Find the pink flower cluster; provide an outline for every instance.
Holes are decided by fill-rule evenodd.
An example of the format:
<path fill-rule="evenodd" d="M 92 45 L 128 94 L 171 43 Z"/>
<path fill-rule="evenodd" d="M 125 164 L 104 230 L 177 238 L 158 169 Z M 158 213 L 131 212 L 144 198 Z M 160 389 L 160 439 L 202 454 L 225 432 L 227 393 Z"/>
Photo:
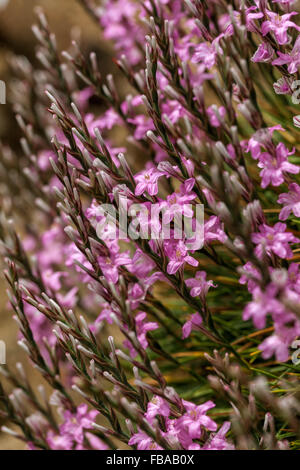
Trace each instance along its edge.
<path fill-rule="evenodd" d="M 147 406 L 147 411 L 144 416 L 147 421 L 150 425 L 156 417 L 160 417 L 164 422 L 166 431 L 161 433 L 162 437 L 174 445 L 176 443 L 181 448 L 187 450 L 233 450 L 234 446 L 226 440 L 226 435 L 230 427 L 230 423 L 225 421 L 218 431 L 218 424 L 205 413 L 216 405 L 212 401 L 208 401 L 200 405 L 196 405 L 188 401 L 182 400 L 182 407 L 184 411 L 181 416 L 176 418 L 172 417 L 172 412 L 169 405 L 165 400 L 158 396 L 154 396 Z M 160 450 L 163 448 L 154 441 L 146 434 L 139 429 L 139 432 L 133 435 L 128 443 L 131 445 L 136 445 L 138 450 Z M 210 432 L 209 436 L 206 432 Z"/>

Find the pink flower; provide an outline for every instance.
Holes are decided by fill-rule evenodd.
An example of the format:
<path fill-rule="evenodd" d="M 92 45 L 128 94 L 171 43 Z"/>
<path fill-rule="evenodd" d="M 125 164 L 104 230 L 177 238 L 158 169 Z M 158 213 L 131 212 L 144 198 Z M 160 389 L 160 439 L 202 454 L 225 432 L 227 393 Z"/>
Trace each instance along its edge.
<path fill-rule="evenodd" d="M 223 424 L 216 434 L 211 435 L 207 442 L 205 444 L 202 449 L 205 450 L 233 450 L 235 449 L 234 445 L 230 444 L 226 439 L 226 435 L 230 428 L 231 424 L 231 423 L 227 421 L 223 423 Z"/>
<path fill-rule="evenodd" d="M 167 271 L 170 275 L 174 274 L 186 263 L 187 263 L 193 266 L 197 266 L 199 262 L 188 254 L 188 250 L 183 241 L 179 240 L 177 243 L 173 240 L 167 240 L 164 244 L 165 253 L 169 258 L 169 262 L 167 266 Z"/>
<path fill-rule="evenodd" d="M 51 269 L 46 269 L 42 274 L 43 281 L 46 287 L 47 287 L 53 290 L 53 291 L 57 291 L 61 289 L 62 285 L 61 281 L 61 277 L 66 276 L 66 273 L 64 273 L 60 271 L 54 271 Z"/>
<path fill-rule="evenodd" d="M 134 133 L 134 137 L 136 140 L 140 140 L 145 138 L 146 133 L 150 130 L 154 130 L 155 128 L 152 120 L 147 118 L 145 115 L 138 115 L 133 118 L 128 119 L 128 122 L 136 126 L 135 132 Z"/>
<path fill-rule="evenodd" d="M 73 309 L 77 302 L 77 299 L 78 287 L 75 286 L 71 289 L 65 294 L 58 293 L 57 296 L 58 300 L 63 307 L 67 309 Z"/>
<path fill-rule="evenodd" d="M 187 286 L 191 288 L 191 292 L 190 293 L 192 297 L 195 297 L 200 296 L 202 299 L 204 301 L 208 291 L 210 287 L 216 287 L 218 286 L 214 285 L 212 280 L 206 281 L 206 277 L 207 275 L 205 271 L 197 271 L 194 278 L 187 279 L 185 282 Z"/>
<path fill-rule="evenodd" d="M 169 118 L 169 119 L 172 123 L 176 123 L 179 119 L 187 115 L 187 113 L 185 109 L 178 101 L 173 100 L 169 100 L 165 103 L 163 103 L 162 107 L 164 114 L 166 114 Z"/>
<path fill-rule="evenodd" d="M 279 51 L 277 51 L 277 53 L 279 57 L 272 62 L 273 65 L 281 65 L 288 64 L 288 72 L 291 74 L 295 74 L 297 71 L 300 65 L 300 37 L 299 35 L 291 52 L 289 54 L 287 53 L 283 53 Z"/>
<path fill-rule="evenodd" d="M 259 345 L 259 348 L 262 352 L 262 357 L 267 360 L 275 354 L 277 362 L 284 362 L 288 360 L 289 356 L 289 347 L 290 343 L 284 342 L 279 336 L 275 334 L 268 337 Z"/>
<path fill-rule="evenodd" d="M 155 330 L 159 328 L 158 324 L 155 322 L 146 322 L 147 314 L 144 312 L 140 312 L 135 318 L 137 338 L 139 342 L 141 347 L 146 350 L 148 346 L 147 333 L 151 331 Z M 131 357 L 137 357 L 137 352 L 129 340 L 125 340 L 122 344 L 129 349 Z"/>
<path fill-rule="evenodd" d="M 88 405 L 84 404 L 79 405 L 75 414 L 68 410 L 64 411 L 64 423 L 60 427 L 60 435 L 69 437 L 73 439 L 77 444 L 82 444 L 84 440 L 84 431 L 87 429 L 92 429 L 96 416 L 100 413 L 96 410 L 88 411 Z"/>
<path fill-rule="evenodd" d="M 76 413 L 71 412 L 70 410 L 66 410 L 63 415 L 64 420 L 59 429 L 59 433 L 57 434 L 52 430 L 48 431 L 47 436 L 47 443 L 52 450 L 70 450 L 74 449 L 79 450 L 85 450 L 84 440 L 85 436 L 93 449 L 106 450 L 107 446 L 98 438 L 90 433 L 85 433 L 86 430 L 93 428 L 93 424 L 98 413 L 98 411 L 94 410 L 88 411 L 88 408 L 86 404 L 82 404 L 78 406 Z"/>
<path fill-rule="evenodd" d="M 300 267 L 298 263 L 291 263 L 288 269 L 288 286 L 295 289 L 295 291 L 297 291 L 300 295 L 300 273 L 299 271 Z"/>
<path fill-rule="evenodd" d="M 108 446 L 100 439 L 95 435 L 91 433 L 87 432 L 86 435 L 86 437 L 92 449 L 97 450 L 109 450 Z M 81 450 L 79 447 L 81 445 L 77 445 L 76 450 Z M 86 450 L 85 449 L 83 446 L 82 449 L 82 450 Z"/>
<path fill-rule="evenodd" d="M 141 284 L 137 282 L 132 285 L 129 285 L 128 292 L 128 300 L 131 300 L 130 304 L 132 309 L 136 309 L 141 301 L 144 300 L 147 290 L 146 286 L 141 287 L 143 286 Z"/>
<path fill-rule="evenodd" d="M 257 28 L 254 22 L 264 16 L 262 12 L 254 12 L 257 10 L 257 6 L 251 6 L 245 10 L 246 22 L 246 26 L 248 31 L 256 32 Z M 219 22 L 221 30 L 225 31 L 225 35 L 234 35 L 234 29 L 232 24 L 230 15 L 224 14 Z M 241 26 L 241 15 L 239 11 L 233 11 L 234 20 L 238 26 Z"/>
<path fill-rule="evenodd" d="M 101 12 L 100 21 L 104 31 L 104 37 L 113 40 L 120 55 L 125 54 L 128 61 L 134 65 L 138 63 L 141 57 L 141 53 L 136 44 L 143 41 L 143 30 L 139 27 L 134 19 L 137 16 L 141 15 L 139 5 L 129 0 L 118 0 L 114 1 L 108 0 Z"/>
<path fill-rule="evenodd" d="M 103 308 L 100 314 L 95 321 L 91 327 L 91 330 L 96 333 L 99 328 L 99 326 L 103 320 L 110 324 L 113 324 L 113 320 L 112 315 L 115 314 L 109 303 L 105 303 L 101 305 Z"/>
<path fill-rule="evenodd" d="M 162 447 L 157 444 L 154 440 L 142 431 L 140 429 L 139 432 L 133 435 L 130 440 L 129 439 L 128 445 L 137 445 L 137 449 L 140 450 L 162 450 Z"/>
<path fill-rule="evenodd" d="M 261 280 L 261 274 L 257 268 L 253 266 L 252 262 L 248 262 L 241 268 L 239 268 L 239 272 L 243 273 L 242 274 L 239 280 L 239 283 L 243 285 L 248 283 L 248 291 L 252 293 L 256 287 L 257 287 Z"/>
<path fill-rule="evenodd" d="M 265 150 L 272 151 L 274 147 L 272 140 L 272 138 L 274 131 L 280 131 L 278 130 L 284 131 L 284 129 L 279 125 L 267 128 L 263 128 L 254 133 L 250 139 L 246 148 L 246 152 L 251 152 L 252 158 L 256 160 L 260 157 L 261 153 L 261 149 L 264 148 Z"/>
<path fill-rule="evenodd" d="M 158 192 L 158 180 L 163 174 L 155 168 L 153 167 L 143 171 L 134 177 L 137 184 L 135 191 L 135 196 L 139 196 L 146 191 L 152 196 L 156 195 Z"/>
<path fill-rule="evenodd" d="M 267 20 L 262 23 L 261 30 L 263 36 L 266 36 L 269 32 L 273 32 L 277 41 L 281 45 L 288 43 L 288 36 L 287 34 L 288 28 L 296 28 L 299 32 L 300 28 L 294 22 L 290 21 L 291 17 L 298 14 L 297 12 L 293 12 L 285 14 L 281 16 L 274 12 L 268 10 L 267 13 L 269 20 Z"/>
<path fill-rule="evenodd" d="M 206 412 L 212 408 L 216 406 L 212 401 L 208 401 L 201 405 L 196 405 L 193 403 L 183 400 L 183 404 L 186 410 L 185 414 L 177 420 L 176 427 L 179 431 L 179 440 L 180 438 L 180 434 L 184 434 L 187 433 L 190 439 L 200 439 L 202 435 L 203 428 L 204 428 L 210 431 L 216 431 L 217 425 L 212 419 L 206 416 Z"/>
<path fill-rule="evenodd" d="M 46 440 L 51 450 L 72 450 L 74 447 L 74 442 L 71 436 L 67 435 L 63 435 L 57 434 L 53 431 L 50 430 L 47 434 L 47 436 Z"/>
<path fill-rule="evenodd" d="M 119 276 L 118 267 L 121 266 L 125 266 L 131 264 L 131 259 L 127 252 L 121 252 L 117 253 L 112 253 L 108 256 L 98 256 L 97 260 L 106 279 L 110 282 L 117 284 Z"/>
<path fill-rule="evenodd" d="M 93 114 L 87 114 L 85 117 L 85 121 L 87 125 L 88 130 L 91 135 L 95 137 L 94 129 L 97 128 L 101 130 L 108 129 L 108 130 L 112 129 L 115 125 L 119 125 L 123 122 L 115 110 L 111 108 L 108 109 L 108 110 L 99 117 L 95 119 Z"/>
<path fill-rule="evenodd" d="M 158 396 L 154 396 L 147 406 L 147 411 L 144 416 L 145 417 L 147 421 L 151 422 L 156 416 L 156 415 L 160 415 L 166 417 L 170 416 L 170 407 L 168 403 L 165 400 Z"/>
<path fill-rule="evenodd" d="M 162 202 L 161 206 L 163 209 L 163 222 L 167 224 L 168 223 L 173 220 L 176 215 L 185 217 L 192 218 L 194 214 L 193 209 L 190 202 L 196 198 L 196 194 L 185 189 L 187 188 L 189 182 L 192 187 L 195 181 L 194 179 L 190 179 L 185 182 L 185 185 L 182 185 L 179 194 L 177 192 L 167 196 L 167 202 Z"/>
<path fill-rule="evenodd" d="M 219 107 L 219 108 L 214 105 L 207 107 L 207 114 L 209 118 L 210 124 L 214 127 L 220 127 L 221 125 L 220 119 L 221 119 L 225 118 L 226 114 L 226 110 L 224 107 L 224 106 Z"/>
<path fill-rule="evenodd" d="M 296 183 L 291 183 L 289 186 L 289 192 L 280 194 L 277 202 L 284 205 L 284 206 L 280 213 L 279 218 L 281 220 L 286 220 L 289 216 L 292 211 L 295 217 L 300 217 L 300 186 Z"/>
<path fill-rule="evenodd" d="M 270 284 L 264 293 L 259 287 L 255 287 L 252 293 L 253 299 L 250 303 L 248 303 L 243 312 L 243 320 L 248 321 L 251 317 L 255 327 L 258 329 L 264 328 L 266 324 L 266 318 L 268 313 L 280 312 L 282 308 L 280 303 L 275 298 L 278 290 L 275 285 Z"/>
<path fill-rule="evenodd" d="M 48 357 L 48 353 L 44 347 L 43 338 L 47 338 L 50 345 L 53 346 L 56 344 L 56 338 L 53 333 L 53 329 L 50 321 L 46 316 L 41 313 L 35 308 L 32 305 L 25 303 L 24 306 L 25 313 L 28 320 L 35 340 L 40 346 L 43 353 L 45 352 L 45 357 Z"/>
<path fill-rule="evenodd" d="M 275 155 L 267 152 L 260 154 L 259 159 L 258 167 L 263 169 L 261 170 L 260 175 L 262 178 L 262 182 L 261 184 L 262 188 L 266 188 L 270 183 L 274 186 L 278 186 L 282 184 L 285 180 L 284 173 L 289 173 L 296 174 L 300 172 L 300 167 L 296 165 L 289 163 L 288 156 L 292 155 L 296 152 L 294 148 L 290 153 L 282 142 L 277 145 Z"/>
<path fill-rule="evenodd" d="M 257 246 L 255 250 L 256 255 L 261 258 L 264 251 L 270 256 L 273 253 L 282 258 L 291 258 L 293 254 L 289 244 L 299 242 L 300 240 L 291 233 L 286 231 L 286 225 L 278 221 L 273 228 L 263 223 L 259 228 L 259 233 L 252 233 L 252 240 Z"/>
<path fill-rule="evenodd" d="M 200 43 L 195 49 L 195 52 L 193 57 L 192 62 L 197 63 L 201 62 L 205 65 L 207 69 L 211 68 L 215 65 L 216 61 L 217 55 L 218 50 L 221 50 L 218 44 L 220 39 L 223 35 L 222 33 L 222 35 L 212 41 L 212 43 L 204 42 Z"/>
<path fill-rule="evenodd" d="M 186 322 L 185 323 L 182 328 L 182 338 L 185 339 L 190 336 L 192 330 L 197 330 L 197 327 L 201 325 L 203 322 L 202 318 L 198 312 L 197 312 L 194 314 L 190 315 L 189 320 Z"/>
<path fill-rule="evenodd" d="M 268 43 L 263 42 L 263 43 L 259 45 L 257 50 L 251 59 L 254 62 L 269 62 L 272 58 L 274 54 L 274 51 L 271 45 Z"/>
<path fill-rule="evenodd" d="M 137 249 L 132 259 L 132 265 L 128 267 L 129 271 L 134 273 L 137 277 L 141 278 L 145 278 L 154 267 L 155 265 L 153 261 L 149 258 L 139 249 Z"/>
<path fill-rule="evenodd" d="M 205 222 L 204 227 L 204 241 L 206 244 L 216 240 L 223 242 L 225 241 L 227 237 L 223 229 L 223 225 L 220 220 L 218 216 L 212 216 Z"/>
<path fill-rule="evenodd" d="M 139 342 L 143 348 L 145 350 L 148 346 L 147 336 L 147 332 L 155 330 L 159 328 L 158 324 L 155 322 L 146 322 L 147 316 L 148 315 L 144 312 L 140 312 L 135 318 L 137 335 Z"/>

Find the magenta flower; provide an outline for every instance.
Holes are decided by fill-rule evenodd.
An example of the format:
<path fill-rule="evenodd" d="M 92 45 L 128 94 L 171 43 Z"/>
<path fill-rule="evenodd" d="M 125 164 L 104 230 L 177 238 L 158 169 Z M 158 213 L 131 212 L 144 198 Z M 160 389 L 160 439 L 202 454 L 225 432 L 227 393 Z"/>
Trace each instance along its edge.
<path fill-rule="evenodd" d="M 121 252 L 117 253 L 110 253 L 110 256 L 98 256 L 97 260 L 102 271 L 107 280 L 115 284 L 118 282 L 119 275 L 118 268 L 120 266 L 126 266 L 131 264 L 131 259 L 128 252 Z"/>
<path fill-rule="evenodd" d="M 165 253 L 169 258 L 169 262 L 167 266 L 167 271 L 170 275 L 174 274 L 186 263 L 187 263 L 195 267 L 198 266 L 198 261 L 196 260 L 188 254 L 188 250 L 183 241 L 179 240 L 177 243 L 173 240 L 167 240 L 164 244 Z"/>
<path fill-rule="evenodd" d="M 110 324 L 113 324 L 113 320 L 112 315 L 115 314 L 109 303 L 103 303 L 102 306 L 103 307 L 101 312 L 91 327 L 91 329 L 93 332 L 97 332 L 101 323 L 101 322 L 105 321 Z"/>
<path fill-rule="evenodd" d="M 73 438 L 69 435 L 63 435 L 57 434 L 53 431 L 51 429 L 47 434 L 47 436 L 46 440 L 51 450 L 72 450 L 74 447 L 74 443 Z"/>
<path fill-rule="evenodd" d="M 105 38 L 113 40 L 120 55 L 125 54 L 130 63 L 134 64 L 138 63 L 141 57 L 140 51 L 136 44 L 143 40 L 143 31 L 133 19 L 141 14 L 139 5 L 128 0 L 107 1 L 101 13 L 100 21 L 104 31 Z"/>
<path fill-rule="evenodd" d="M 261 170 L 260 175 L 262 178 L 262 182 L 261 184 L 262 188 L 266 188 L 270 183 L 274 186 L 278 186 L 282 184 L 285 180 L 284 173 L 298 174 L 300 170 L 299 166 L 289 163 L 288 156 L 292 155 L 296 152 L 294 148 L 290 153 L 281 141 L 276 148 L 276 153 L 277 154 L 273 155 L 267 152 L 260 154 L 259 159 L 258 167 L 263 169 Z"/>
<path fill-rule="evenodd" d="M 143 286 L 143 288 L 141 284 L 137 282 L 132 285 L 129 286 L 128 293 L 128 298 L 130 301 L 131 308 L 133 309 L 137 308 L 140 302 L 145 299 L 145 297 L 147 290 L 147 285 Z"/>
<path fill-rule="evenodd" d="M 135 132 L 134 133 L 134 137 L 136 140 L 140 140 L 144 138 L 145 138 L 147 131 L 152 130 L 155 128 L 151 119 L 149 119 L 144 115 L 137 115 L 133 118 L 128 119 L 128 122 L 136 126 Z"/>
<path fill-rule="evenodd" d="M 254 32 L 258 31 L 257 30 L 255 23 L 256 20 L 263 18 L 264 15 L 263 14 L 261 11 L 259 12 L 256 11 L 258 7 L 256 6 L 252 6 L 248 8 L 247 8 L 245 12 L 246 14 L 246 25 L 248 30 Z"/>
<path fill-rule="evenodd" d="M 289 216 L 292 211 L 295 217 L 300 217 L 300 186 L 296 183 L 291 183 L 289 186 L 289 192 L 280 194 L 277 202 L 284 205 L 284 206 L 280 213 L 279 218 L 281 220 L 286 220 Z"/>
<path fill-rule="evenodd" d="M 274 54 L 274 51 L 271 45 L 268 43 L 263 42 L 263 43 L 259 45 L 257 50 L 251 59 L 254 62 L 269 62 L 272 58 Z"/>
<path fill-rule="evenodd" d="M 190 203 L 196 198 L 196 194 L 186 189 L 186 185 L 182 185 L 179 194 L 177 192 L 167 196 L 167 201 L 162 201 L 161 206 L 163 209 L 163 222 L 167 224 L 168 223 L 173 220 L 176 215 L 183 216 L 188 218 L 192 218 L 194 214 L 193 209 Z M 186 183 L 190 180 L 191 185 L 194 185 L 194 180 L 190 179 L 185 182 Z"/>
<path fill-rule="evenodd" d="M 246 9 L 245 8 L 246 24 L 247 30 L 254 32 L 258 30 L 255 24 L 255 21 L 262 18 L 264 16 L 262 12 L 256 12 L 258 6 L 252 6 Z M 224 14 L 219 21 L 220 29 L 225 32 L 225 35 L 234 35 L 234 30 L 232 22 L 231 16 L 227 14 Z M 241 15 L 239 11 L 233 11 L 233 16 L 235 21 L 237 25 L 241 26 Z"/>
<path fill-rule="evenodd" d="M 66 410 L 63 415 L 64 421 L 59 430 L 59 434 L 54 433 L 52 430 L 48 431 L 47 436 L 47 443 L 52 450 L 70 450 L 74 449 L 79 450 L 85 450 L 84 439 L 86 437 L 91 446 L 96 449 L 103 450 L 107 449 L 107 446 L 98 438 L 90 433 L 86 433 L 85 431 L 93 428 L 93 424 L 99 412 L 95 410 L 88 411 L 88 408 L 86 404 L 82 404 L 78 406 L 76 413 L 72 413 L 70 410 Z"/>
<path fill-rule="evenodd" d="M 151 422 L 157 415 L 160 415 L 165 417 L 169 417 L 170 413 L 170 408 L 169 404 L 165 400 L 158 396 L 154 396 L 147 406 L 147 411 L 144 416 L 145 417 L 147 421 Z"/>
<path fill-rule="evenodd" d="M 288 283 L 287 285 L 292 288 L 294 288 L 300 295 L 300 271 L 299 273 L 300 267 L 298 263 L 291 263 L 288 270 Z"/>
<path fill-rule="evenodd" d="M 101 130 L 108 129 L 108 130 L 112 129 L 115 125 L 118 125 L 122 123 L 122 122 L 119 116 L 114 109 L 110 108 L 102 115 L 102 116 L 95 119 L 94 115 L 92 114 L 86 114 L 85 116 L 85 120 L 89 133 L 93 136 L 95 136 L 94 130 L 95 128 L 99 128 Z"/>
<path fill-rule="evenodd" d="M 47 338 L 50 345 L 53 346 L 56 344 L 56 338 L 51 327 L 51 324 L 47 317 L 42 314 L 35 308 L 29 304 L 25 304 L 24 309 L 26 316 L 30 322 L 31 329 L 35 340 L 40 346 L 43 353 L 45 349 L 44 345 L 43 338 Z M 48 357 L 47 351 L 45 351 L 45 355 Z"/>
<path fill-rule="evenodd" d="M 144 312 L 139 312 L 135 318 L 137 338 L 139 342 L 141 347 L 146 350 L 148 345 L 147 335 L 148 331 L 152 331 L 158 329 L 159 325 L 155 322 L 146 322 L 147 314 Z M 131 357 L 135 358 L 138 354 L 132 344 L 129 340 L 125 340 L 122 344 L 129 349 Z"/>
<path fill-rule="evenodd" d="M 201 43 L 197 46 L 196 46 L 192 62 L 197 63 L 201 62 L 205 65 L 207 69 L 210 69 L 215 65 L 218 51 L 222 51 L 221 50 L 218 43 L 223 34 L 217 38 L 212 41 L 212 43 L 204 42 Z"/>
<path fill-rule="evenodd" d="M 213 105 L 207 108 L 207 114 L 209 118 L 210 124 L 214 127 L 220 127 L 221 125 L 220 119 L 224 119 L 226 115 L 226 110 L 224 107 L 224 106 L 219 107 L 219 108 Z M 217 108 L 217 113 L 216 111 Z"/>
<path fill-rule="evenodd" d="M 258 329 L 261 329 L 265 327 L 267 314 L 279 313 L 282 309 L 281 305 L 275 297 L 276 297 L 278 290 L 275 285 L 270 284 L 264 293 L 259 287 L 255 287 L 252 293 L 254 299 L 249 303 L 248 303 L 243 312 L 243 320 L 247 321 L 251 318 L 255 327 Z"/>
<path fill-rule="evenodd" d="M 233 450 L 235 449 L 234 445 L 230 444 L 226 439 L 226 435 L 229 430 L 231 426 L 231 423 L 227 421 L 226 420 L 216 434 L 211 435 L 209 440 L 205 444 L 202 449 L 205 450 Z"/>
<path fill-rule="evenodd" d="M 283 53 L 279 51 L 277 51 L 277 53 L 279 57 L 272 62 L 273 65 L 282 65 L 287 64 L 288 66 L 288 72 L 291 74 L 295 74 L 297 71 L 300 65 L 300 37 L 299 35 L 291 52 L 289 54 L 287 53 Z"/>
<path fill-rule="evenodd" d="M 142 171 L 142 172 L 137 175 L 135 175 L 135 180 L 137 184 L 135 191 L 135 196 L 139 196 L 146 191 L 152 196 L 156 195 L 158 192 L 158 180 L 163 174 L 155 168 L 153 167 L 152 167 L 147 170 Z"/>
<path fill-rule="evenodd" d="M 157 323 L 155 322 L 149 322 L 145 321 L 147 318 L 147 314 L 144 312 L 140 312 L 135 318 L 136 325 L 137 337 L 141 346 L 145 349 L 148 347 L 147 334 L 148 331 L 152 331 L 158 329 L 159 327 Z"/>
<path fill-rule="evenodd" d="M 190 336 L 192 330 L 197 330 L 197 327 L 201 325 L 203 322 L 202 318 L 198 312 L 197 312 L 194 314 L 190 315 L 189 320 L 185 322 L 185 323 L 182 328 L 182 338 L 185 339 Z"/>
<path fill-rule="evenodd" d="M 204 271 L 197 271 L 194 278 L 187 279 L 185 282 L 187 286 L 191 288 L 191 289 L 190 293 L 192 297 L 195 297 L 200 296 L 203 301 L 204 301 L 208 291 L 210 287 L 216 287 L 218 286 L 214 285 L 212 280 L 207 281 L 206 279 L 207 273 Z"/>
<path fill-rule="evenodd" d="M 282 258 L 291 258 L 293 255 L 292 251 L 290 247 L 290 243 L 296 243 L 300 241 L 299 239 L 295 237 L 292 233 L 286 231 L 286 225 L 278 221 L 273 228 L 263 223 L 259 228 L 259 233 L 252 233 L 252 240 L 257 246 L 255 250 L 256 255 L 260 258 L 262 257 L 264 250 L 269 256 L 273 253 Z"/>
<path fill-rule="evenodd" d="M 140 429 L 139 432 L 133 435 L 130 440 L 129 439 L 128 445 L 136 445 L 138 450 L 162 450 L 162 447 L 157 444 L 154 440 L 142 431 Z"/>
<path fill-rule="evenodd" d="M 204 227 L 204 242 L 207 244 L 213 241 L 217 240 L 221 242 L 225 241 L 227 237 L 223 229 L 223 225 L 221 222 L 219 217 L 215 216 L 212 216 L 205 222 Z"/>
<path fill-rule="evenodd" d="M 274 145 L 272 141 L 272 137 L 274 132 L 279 130 L 284 131 L 284 129 L 279 125 L 277 125 L 272 127 L 260 129 L 252 135 L 248 142 L 248 145 L 245 145 L 245 152 L 249 152 L 250 150 L 252 158 L 256 160 L 260 157 L 261 153 L 261 149 L 264 148 L 265 150 L 272 151 Z"/>
<path fill-rule="evenodd" d="M 138 277 L 141 278 L 145 278 L 154 267 L 155 266 L 153 261 L 149 258 L 139 249 L 137 249 L 132 259 L 132 265 L 127 268 L 132 272 Z"/>
<path fill-rule="evenodd" d="M 94 450 L 108 450 L 108 446 L 103 442 L 96 436 L 92 434 L 87 432 L 85 435 L 90 446 L 89 449 L 83 444 L 75 444 L 71 436 L 55 434 L 53 431 L 49 431 L 46 440 L 51 450 L 90 450 L 90 447 Z"/>
<path fill-rule="evenodd" d="M 77 444 L 82 444 L 84 440 L 84 431 L 87 429 L 92 429 L 96 416 L 100 413 L 96 410 L 89 411 L 87 404 L 82 404 L 78 406 L 76 414 L 75 414 L 68 410 L 64 411 L 64 423 L 60 427 L 60 434 L 63 436 L 68 436 L 72 438 Z"/>
<path fill-rule="evenodd" d="M 252 293 L 256 287 L 257 287 L 261 280 L 261 274 L 257 268 L 253 266 L 252 262 L 247 262 L 243 267 L 238 270 L 242 273 L 242 274 L 239 280 L 239 283 L 243 285 L 247 283 L 248 291 Z"/>
<path fill-rule="evenodd" d="M 260 344 L 258 348 L 262 351 L 262 357 L 267 360 L 275 354 L 277 362 L 284 362 L 288 360 L 289 356 L 289 349 L 290 341 L 288 342 L 283 341 L 278 335 L 275 334 L 268 337 Z"/>
<path fill-rule="evenodd" d="M 286 44 L 288 41 L 288 36 L 287 32 L 289 28 L 296 28 L 299 32 L 300 28 L 294 22 L 290 21 L 291 17 L 298 14 L 297 12 L 293 12 L 285 14 L 281 16 L 274 12 L 268 10 L 267 13 L 269 19 L 263 22 L 261 27 L 261 31 L 264 37 L 270 32 L 273 32 L 276 39 L 280 45 Z"/>
<path fill-rule="evenodd" d="M 66 273 L 59 271 L 54 271 L 51 269 L 46 269 L 42 274 L 43 280 L 46 286 L 53 290 L 53 291 L 57 291 L 61 289 L 62 286 L 61 279 L 64 276 L 66 276 Z"/>
<path fill-rule="evenodd" d="M 185 434 L 187 433 L 190 439 L 200 439 L 202 435 L 203 428 L 204 428 L 210 431 L 217 431 L 217 424 L 209 417 L 205 413 L 216 405 L 212 401 L 208 401 L 201 405 L 196 405 L 193 403 L 183 400 L 183 404 L 186 410 L 185 414 L 177 420 L 176 427 L 179 431 L 179 440 L 180 438 L 180 434 Z"/>
<path fill-rule="evenodd" d="M 69 309 L 73 309 L 77 302 L 78 296 L 77 298 L 78 288 L 76 286 L 71 289 L 65 294 L 58 293 L 57 296 L 58 301 L 59 299 L 60 305 L 69 310 Z"/>

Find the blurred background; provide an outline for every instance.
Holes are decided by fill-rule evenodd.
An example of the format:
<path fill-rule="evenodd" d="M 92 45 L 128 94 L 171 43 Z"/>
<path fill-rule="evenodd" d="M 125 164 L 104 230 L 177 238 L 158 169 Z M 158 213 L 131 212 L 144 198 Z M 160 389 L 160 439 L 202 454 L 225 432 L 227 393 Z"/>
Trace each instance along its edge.
<path fill-rule="evenodd" d="M 36 22 L 34 10 L 37 6 L 41 6 L 47 15 L 51 29 L 56 35 L 60 51 L 69 47 L 71 37 L 81 35 L 81 42 L 84 52 L 95 51 L 100 59 L 101 71 L 105 74 L 109 73 L 112 66 L 112 51 L 109 45 L 101 39 L 100 29 L 94 21 L 76 0 L 0 0 L 0 79 L 6 83 L 9 96 L 9 85 L 12 78 L 9 66 L 9 57 L 14 54 L 27 56 L 31 62 L 35 63 L 35 53 L 36 41 L 30 27 Z M 7 349 L 7 362 L 11 365 L 20 360 L 26 366 L 27 361 L 22 351 L 17 345 L 17 329 L 10 310 L 8 309 L 3 276 L 1 276 L 0 283 L 0 340 L 5 341 Z M 19 131 L 14 119 L 8 96 L 7 105 L 0 105 L 0 139 L 15 149 L 19 149 Z M 9 449 L 23 449 L 24 445 L 19 441 L 0 432 L 0 450 Z M 33 374 L 30 367 L 32 384 L 35 385 L 41 382 L 40 376 Z"/>

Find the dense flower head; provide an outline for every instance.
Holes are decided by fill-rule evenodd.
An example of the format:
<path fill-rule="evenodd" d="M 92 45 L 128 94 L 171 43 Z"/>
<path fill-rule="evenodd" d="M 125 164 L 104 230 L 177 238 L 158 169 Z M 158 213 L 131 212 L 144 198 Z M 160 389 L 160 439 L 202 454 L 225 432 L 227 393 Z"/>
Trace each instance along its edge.
<path fill-rule="evenodd" d="M 256 249 L 256 253 L 258 257 L 262 257 L 265 251 L 269 256 L 273 253 L 282 258 L 291 258 L 293 254 L 289 244 L 299 242 L 300 240 L 291 233 L 286 231 L 287 225 L 278 221 L 273 228 L 264 224 L 259 227 L 259 232 L 253 233 L 252 237 L 252 241 L 257 245 Z"/>
<path fill-rule="evenodd" d="M 86 403 L 78 406 L 75 414 L 68 410 L 64 410 L 63 417 L 64 420 L 59 429 L 59 434 L 56 434 L 53 430 L 49 430 L 47 436 L 47 442 L 52 450 L 86 450 L 89 448 L 100 450 L 106 450 L 107 446 L 97 438 L 90 433 L 85 433 L 85 431 L 93 428 L 93 423 L 98 413 L 96 410 L 89 411 Z"/>
<path fill-rule="evenodd" d="M 207 416 L 206 412 L 216 405 L 210 400 L 200 405 L 196 405 L 188 401 L 182 400 L 183 411 L 181 416 L 177 418 L 171 416 L 172 412 L 167 402 L 158 396 L 154 396 L 148 404 L 147 411 L 144 416 L 151 424 L 155 417 L 162 417 L 165 422 L 166 429 L 161 436 L 169 442 L 177 442 L 181 449 L 190 450 L 198 450 L 202 449 L 217 450 L 233 450 L 234 446 L 226 440 L 226 435 L 230 427 L 230 422 L 225 422 L 215 435 L 214 433 L 218 428 L 217 423 Z M 161 450 L 161 446 L 140 430 L 131 437 L 130 444 L 136 444 L 139 450 Z M 208 430 L 212 433 L 207 437 L 203 445 L 197 443 Z"/>

